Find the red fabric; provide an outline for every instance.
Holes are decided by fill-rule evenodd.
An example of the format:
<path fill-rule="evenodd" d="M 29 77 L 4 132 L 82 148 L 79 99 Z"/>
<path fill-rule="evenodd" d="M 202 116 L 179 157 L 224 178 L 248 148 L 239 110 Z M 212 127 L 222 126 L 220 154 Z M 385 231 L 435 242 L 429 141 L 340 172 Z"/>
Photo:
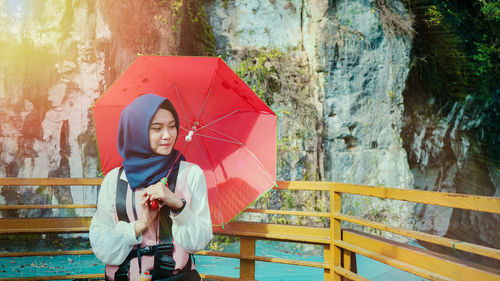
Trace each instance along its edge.
<path fill-rule="evenodd" d="M 185 156 L 187 161 L 195 163 L 204 170 L 213 225 L 222 225 L 226 223 L 274 185 L 276 180 L 276 152 L 277 116 L 220 58 L 211 57 L 139 56 L 95 104 L 93 110 L 102 169 L 105 174 L 122 162 L 116 146 L 118 126 L 121 110 L 140 94 L 153 93 L 169 98 L 179 114 L 180 130 L 176 146 Z M 193 126 L 197 127 L 191 142 L 187 143 L 184 139 Z"/>

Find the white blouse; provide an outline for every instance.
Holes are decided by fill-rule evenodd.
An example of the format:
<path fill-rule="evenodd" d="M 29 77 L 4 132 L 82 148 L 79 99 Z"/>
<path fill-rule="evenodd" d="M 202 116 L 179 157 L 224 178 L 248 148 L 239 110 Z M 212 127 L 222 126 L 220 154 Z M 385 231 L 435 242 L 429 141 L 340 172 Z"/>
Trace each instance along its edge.
<path fill-rule="evenodd" d="M 136 238 L 134 228 L 135 222 L 115 221 L 115 206 L 117 179 L 119 168 L 115 168 L 107 174 L 102 183 L 98 199 L 97 209 L 93 216 L 90 227 L 89 234 L 90 243 L 95 256 L 102 262 L 108 265 L 120 265 L 125 259 L 134 246 L 142 243 L 142 235 Z M 178 181 L 186 177 L 188 189 L 192 200 L 187 200 L 187 204 L 180 214 L 176 215 L 170 214 L 172 221 L 172 234 L 177 244 L 184 248 L 187 252 L 192 253 L 203 250 L 213 237 L 211 220 L 204 174 L 200 167 L 192 164 L 191 168 L 188 168 L 188 163 L 181 161 L 178 174 Z M 125 173 L 122 173 L 121 179 L 127 181 Z M 176 189 L 176 194 L 184 191 Z M 178 182 L 176 186 L 182 185 Z"/>

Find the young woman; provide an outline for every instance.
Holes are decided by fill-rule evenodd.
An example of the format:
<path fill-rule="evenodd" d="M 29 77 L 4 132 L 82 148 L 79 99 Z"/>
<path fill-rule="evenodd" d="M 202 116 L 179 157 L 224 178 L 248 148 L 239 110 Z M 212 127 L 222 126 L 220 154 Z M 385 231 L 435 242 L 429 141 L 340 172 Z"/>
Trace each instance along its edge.
<path fill-rule="evenodd" d="M 96 257 L 106 264 L 106 280 L 139 280 L 140 274 L 151 273 L 153 280 L 201 280 L 195 269 L 191 253 L 204 249 L 213 236 L 204 173 L 197 165 L 185 161 L 184 157 L 174 147 L 179 131 L 179 119 L 176 111 L 169 100 L 153 94 L 146 94 L 137 98 L 122 111 L 118 136 L 118 150 L 123 159 L 123 168 L 118 167 L 109 172 L 104 179 L 100 190 L 96 212 L 92 219 L 89 234 L 91 245 Z"/>

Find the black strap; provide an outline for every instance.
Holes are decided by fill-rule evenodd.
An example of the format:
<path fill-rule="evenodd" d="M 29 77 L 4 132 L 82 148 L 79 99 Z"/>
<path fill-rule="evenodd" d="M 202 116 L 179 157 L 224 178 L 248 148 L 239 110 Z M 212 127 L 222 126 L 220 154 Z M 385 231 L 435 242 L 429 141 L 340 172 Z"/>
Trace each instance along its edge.
<path fill-rule="evenodd" d="M 134 218 L 134 220 L 138 220 L 138 216 L 136 210 L 136 199 L 135 201 L 136 195 L 135 196 L 136 189 L 133 189 L 132 192 L 132 206 Z"/>
<path fill-rule="evenodd" d="M 129 281 L 128 275 L 130 267 L 130 261 L 134 258 L 136 257 L 136 251 L 132 250 L 121 265 L 120 265 L 118 269 L 115 273 L 114 280 L 117 281 Z"/>
<path fill-rule="evenodd" d="M 115 203 L 117 215 L 119 220 L 121 221 L 130 222 L 130 221 L 127 214 L 126 207 L 126 197 L 128 185 L 127 181 L 121 180 L 121 175 L 124 169 L 125 168 L 121 167 L 118 172 L 117 185 Z"/>
<path fill-rule="evenodd" d="M 165 205 L 160 210 L 159 219 L 160 223 L 160 227 L 159 236 L 160 241 L 167 243 L 172 243 L 172 221 L 170 217 L 170 210 L 171 208 Z M 168 187 L 171 191 L 171 192 L 175 193 L 175 190 L 177 179 L 179 169 L 173 169 L 168 179 Z"/>

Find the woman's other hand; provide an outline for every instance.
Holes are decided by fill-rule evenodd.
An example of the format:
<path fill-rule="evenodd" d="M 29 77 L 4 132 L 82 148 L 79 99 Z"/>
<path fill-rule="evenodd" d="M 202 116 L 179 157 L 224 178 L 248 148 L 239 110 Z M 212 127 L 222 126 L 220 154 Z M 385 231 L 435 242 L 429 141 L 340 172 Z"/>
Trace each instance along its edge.
<path fill-rule="evenodd" d="M 134 228 L 136 236 L 137 237 L 139 236 L 147 230 L 154 222 L 159 213 L 159 209 L 153 210 L 153 209 L 149 207 L 150 197 L 145 191 L 142 196 L 141 205 L 140 203 L 141 210 L 141 214 L 139 218 L 136 222 Z"/>
<path fill-rule="evenodd" d="M 177 209 L 182 207 L 183 203 L 176 195 L 161 182 L 152 185 L 145 189 L 145 192 L 152 202 L 152 200 L 157 200 L 160 202 L 160 206 L 166 205 L 173 209 Z"/>

